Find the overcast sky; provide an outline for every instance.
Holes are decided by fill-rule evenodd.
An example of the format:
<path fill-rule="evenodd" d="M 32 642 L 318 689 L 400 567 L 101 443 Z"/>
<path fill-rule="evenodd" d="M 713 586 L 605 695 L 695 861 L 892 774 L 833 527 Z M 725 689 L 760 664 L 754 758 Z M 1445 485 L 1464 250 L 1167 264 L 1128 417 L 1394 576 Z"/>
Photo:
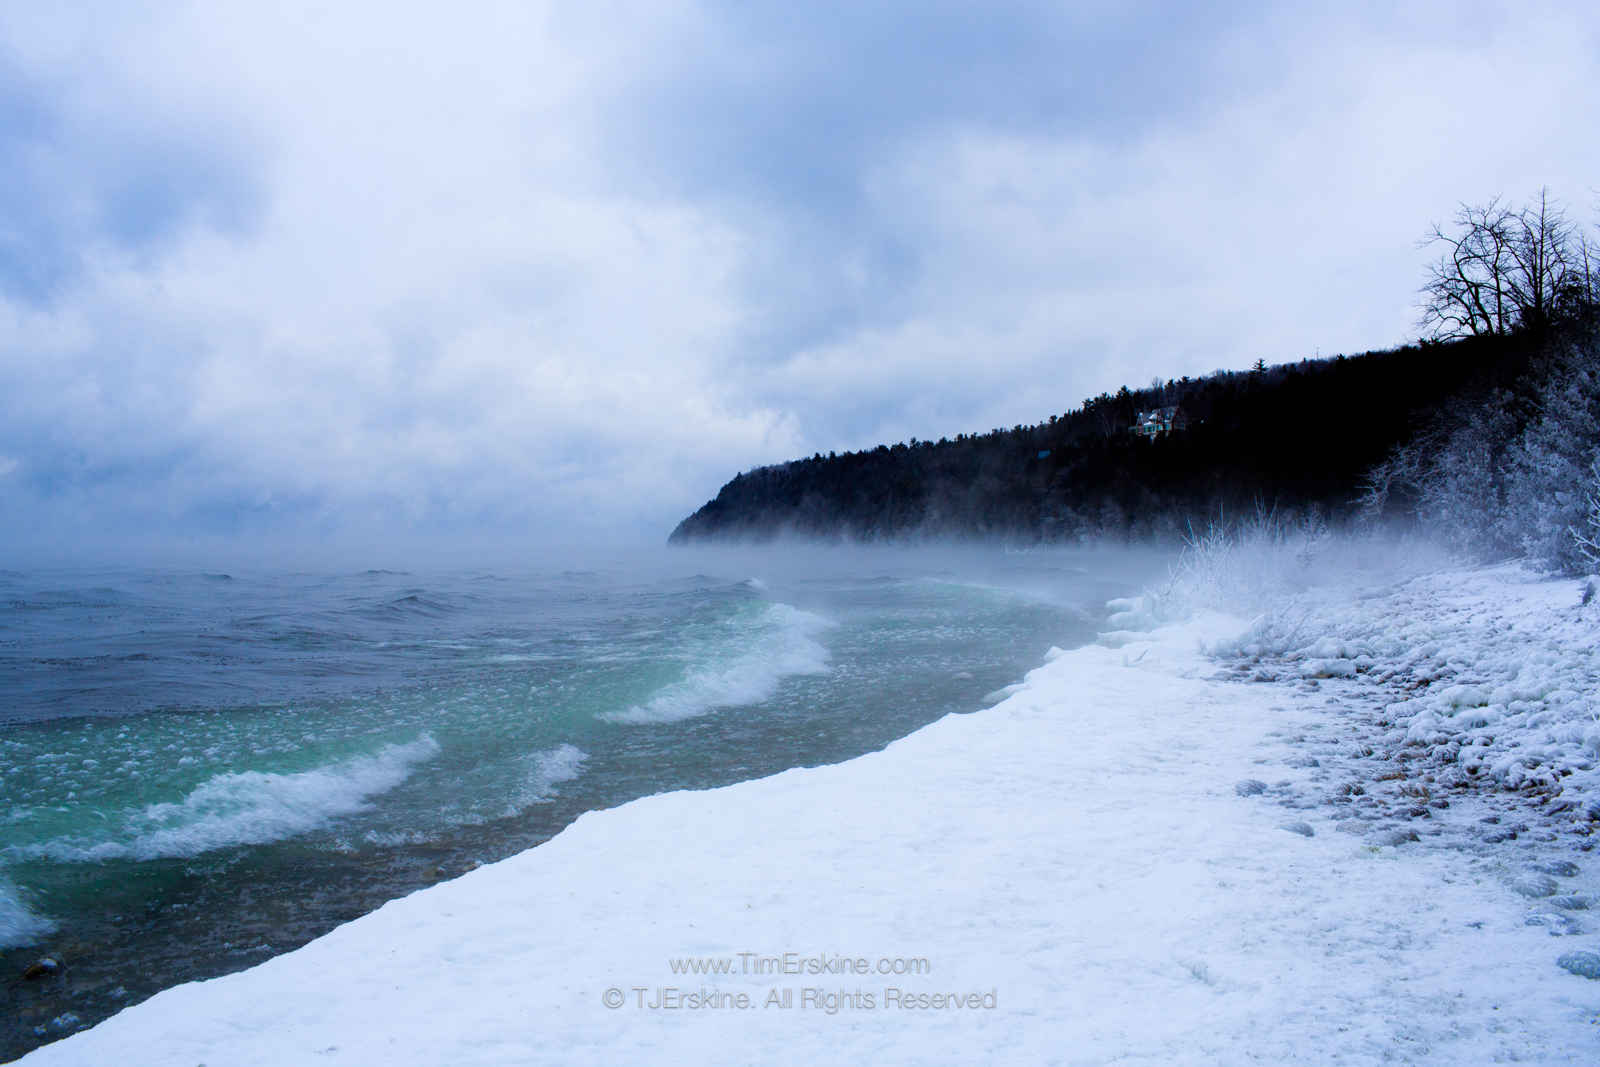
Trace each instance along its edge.
<path fill-rule="evenodd" d="M 615 534 L 659 539 L 738 470 L 795 456 L 1037 421 L 1125 383 L 1387 346 L 1413 337 L 1422 232 L 1464 200 L 1526 197 L 1543 185 L 1588 221 L 1600 186 L 1600 19 L 1593 4 L 1335 4 L 1319 15 L 1281 4 L 987 3 L 608 3 L 277 3 L 4 5 L 0 32 L 0 550 L 127 543 L 556 540 Z"/>

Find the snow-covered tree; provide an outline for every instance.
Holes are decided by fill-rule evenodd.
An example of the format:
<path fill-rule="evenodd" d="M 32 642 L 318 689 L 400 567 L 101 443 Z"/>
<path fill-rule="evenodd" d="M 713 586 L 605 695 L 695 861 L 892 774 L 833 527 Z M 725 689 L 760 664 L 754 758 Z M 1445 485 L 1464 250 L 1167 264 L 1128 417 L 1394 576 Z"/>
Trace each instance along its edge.
<path fill-rule="evenodd" d="M 1600 572 L 1600 454 L 1590 465 L 1589 488 L 1584 500 L 1586 515 L 1583 524 L 1570 530 L 1577 552 L 1591 573 Z"/>
<path fill-rule="evenodd" d="M 1514 444 L 1517 426 L 1512 411 L 1513 397 L 1497 391 L 1468 413 L 1458 414 L 1449 432 L 1436 434 L 1415 480 L 1416 513 L 1420 523 L 1444 544 L 1483 556 L 1501 556 L 1517 552 L 1516 520 L 1507 510 L 1507 454 Z"/>
<path fill-rule="evenodd" d="M 1519 432 L 1518 399 L 1506 390 L 1495 390 L 1472 400 L 1464 400 L 1437 413 L 1410 440 L 1368 471 L 1358 502 L 1362 519 L 1372 522 L 1399 517 L 1414 519 L 1422 529 L 1439 542 L 1476 556 L 1503 556 L 1520 551 L 1520 538 L 1507 508 L 1507 455 Z"/>
<path fill-rule="evenodd" d="M 1593 490 L 1594 463 L 1600 458 L 1600 340 L 1592 336 L 1583 343 L 1571 346 L 1551 364 L 1543 378 L 1538 411 L 1510 452 L 1505 507 L 1524 551 L 1537 563 L 1557 573 L 1583 573 L 1587 564 L 1571 531 L 1585 527 L 1587 501 Z"/>
<path fill-rule="evenodd" d="M 1360 502 L 1365 516 L 1376 519 L 1394 515 L 1411 515 L 1423 530 L 1442 543 L 1483 558 L 1523 554 L 1540 567 L 1557 573 L 1576 574 L 1596 570 L 1595 545 L 1600 539 L 1600 469 L 1600 333 L 1591 331 L 1583 341 L 1567 344 L 1546 360 L 1531 386 L 1514 391 L 1502 388 L 1442 410 L 1407 443 L 1370 471 Z"/>

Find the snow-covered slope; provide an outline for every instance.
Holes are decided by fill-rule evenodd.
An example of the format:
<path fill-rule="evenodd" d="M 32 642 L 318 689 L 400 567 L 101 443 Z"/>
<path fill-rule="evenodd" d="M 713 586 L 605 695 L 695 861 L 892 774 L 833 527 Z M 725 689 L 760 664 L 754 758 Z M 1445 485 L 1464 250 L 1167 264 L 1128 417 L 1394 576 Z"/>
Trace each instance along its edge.
<path fill-rule="evenodd" d="M 1574 768 L 1575 794 L 1588 737 L 1562 724 L 1584 698 L 1563 696 L 1587 667 L 1570 667 L 1542 697 L 1555 719 L 1524 708 L 1537 684 L 1504 680 L 1513 651 L 1474 667 L 1473 656 L 1519 628 L 1564 664 L 1566 639 L 1548 620 L 1574 606 L 1573 591 L 1499 571 L 1404 586 L 1364 600 L 1306 601 L 1298 638 L 1275 640 L 1289 612 L 1258 625 L 1216 614 L 1140 633 L 1140 611 L 1124 609 L 1115 638 L 1055 656 L 995 708 L 939 721 L 877 753 L 837 766 L 799 770 L 718 790 L 657 796 L 584 817 L 548 844 L 388 905 L 294 952 L 230 977 L 176 988 L 26 1058 L 28 1064 L 818 1063 L 1490 1062 L 1597 1062 L 1600 985 L 1568 972 L 1557 958 L 1600 946 L 1583 911 L 1597 871 L 1587 854 L 1587 817 L 1520 832 L 1504 818 L 1518 796 L 1468 783 L 1405 794 L 1428 783 L 1371 774 L 1409 761 L 1376 759 L 1426 720 L 1449 732 L 1461 715 L 1440 685 L 1478 685 L 1529 738 L 1554 730 L 1541 766 Z M 733 974 L 674 974 L 673 959 L 726 960 Z M 1478 762 L 1490 778 L 1514 748 L 1499 734 Z M 1451 834 L 1452 820 L 1504 832 Z M 1387 712 L 1409 692 L 1417 712 Z M 1411 746 L 1442 761 L 1437 741 Z"/>

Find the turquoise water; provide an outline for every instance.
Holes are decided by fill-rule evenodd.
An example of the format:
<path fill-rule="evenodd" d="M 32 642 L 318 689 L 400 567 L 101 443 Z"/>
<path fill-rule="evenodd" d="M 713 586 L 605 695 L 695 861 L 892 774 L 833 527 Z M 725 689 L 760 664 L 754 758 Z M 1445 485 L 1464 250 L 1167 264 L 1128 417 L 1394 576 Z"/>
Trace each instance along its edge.
<path fill-rule="evenodd" d="M 199 574 L 143 570 L 0 572 L 0 976 L 0 1055 L 10 1058 L 178 982 L 234 971 L 291 948 L 394 897 L 549 839 L 580 814 L 665 790 L 708 787 L 868 753 L 947 713 L 972 711 L 1039 662 L 1049 646 L 1082 643 L 1100 622 L 1103 603 L 1150 578 L 1159 561 L 1129 552 L 788 550 L 679 551 L 519 571 Z M 45 954 L 61 962 L 55 974 L 26 982 L 14 977 Z"/>

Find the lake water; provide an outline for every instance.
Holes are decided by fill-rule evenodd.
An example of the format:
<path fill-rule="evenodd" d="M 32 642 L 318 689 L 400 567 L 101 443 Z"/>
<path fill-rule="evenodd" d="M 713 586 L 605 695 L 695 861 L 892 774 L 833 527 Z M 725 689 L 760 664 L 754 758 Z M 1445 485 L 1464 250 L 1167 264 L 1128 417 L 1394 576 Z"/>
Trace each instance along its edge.
<path fill-rule="evenodd" d="M 290 949 L 393 898 L 547 840 L 581 814 L 666 790 L 701 789 L 865 754 L 949 713 L 970 712 L 1039 663 L 1051 644 L 1069 648 L 1093 637 L 1107 601 L 1159 575 L 1161 556 L 1112 550 L 783 548 L 667 550 L 517 569 L 324 573 L 198 573 L 143 569 L 0 571 L 0 1058 L 11 1058 L 177 983 L 234 971 Z M 46 954 L 61 964 L 55 974 L 24 981 L 20 973 Z"/>

